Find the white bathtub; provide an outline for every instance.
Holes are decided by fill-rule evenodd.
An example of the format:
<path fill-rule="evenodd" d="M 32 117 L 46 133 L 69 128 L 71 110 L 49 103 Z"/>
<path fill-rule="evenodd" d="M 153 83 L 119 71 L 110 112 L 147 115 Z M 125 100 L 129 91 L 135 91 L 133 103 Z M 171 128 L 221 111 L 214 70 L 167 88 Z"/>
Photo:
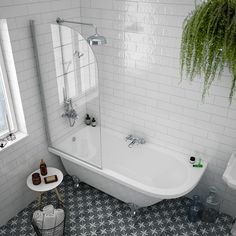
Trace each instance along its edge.
<path fill-rule="evenodd" d="M 176 198 L 184 195 L 190 192 L 198 183 L 206 169 L 207 164 L 205 162 L 203 168 L 193 168 L 187 157 L 169 150 L 158 147 L 148 143 L 130 148 L 128 146 L 124 139 L 124 135 L 122 135 L 113 131 L 103 128 L 101 137 L 102 141 L 102 153 L 100 149 L 99 128 L 85 127 L 76 134 L 67 137 L 64 141 L 57 144 L 55 148 L 50 147 L 48 151 L 60 156 L 65 168 L 69 174 L 78 176 L 80 180 L 113 196 L 125 202 L 135 204 L 141 207 L 148 206 L 158 202 L 164 199 Z M 102 164 L 101 168 L 95 166 L 101 165 L 101 152 L 102 154 Z M 86 163 L 90 161 L 93 165 Z M 65 154 L 70 153 L 71 155 Z"/>

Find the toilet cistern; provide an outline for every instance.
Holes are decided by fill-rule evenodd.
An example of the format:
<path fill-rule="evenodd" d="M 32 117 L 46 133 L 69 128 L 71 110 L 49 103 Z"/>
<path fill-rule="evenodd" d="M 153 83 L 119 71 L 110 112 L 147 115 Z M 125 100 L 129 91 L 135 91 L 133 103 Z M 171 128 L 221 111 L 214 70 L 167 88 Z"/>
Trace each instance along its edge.
<path fill-rule="evenodd" d="M 231 156 L 228 163 L 225 171 L 223 175 L 223 180 L 226 182 L 228 186 L 236 191 L 236 152 L 234 152 Z M 233 224 L 231 231 L 231 235 L 236 236 L 236 223 Z"/>

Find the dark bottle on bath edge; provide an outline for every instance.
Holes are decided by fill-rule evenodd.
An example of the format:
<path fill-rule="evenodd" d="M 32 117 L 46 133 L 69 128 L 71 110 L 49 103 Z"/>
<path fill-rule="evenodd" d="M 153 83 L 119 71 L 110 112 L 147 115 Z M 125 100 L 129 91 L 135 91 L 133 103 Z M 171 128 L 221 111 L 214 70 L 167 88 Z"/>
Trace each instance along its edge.
<path fill-rule="evenodd" d="M 97 125 L 95 118 L 92 118 L 92 122 L 91 123 L 92 127 L 96 127 L 96 123 Z"/>
<path fill-rule="evenodd" d="M 40 164 L 40 172 L 42 176 L 48 175 L 47 174 L 47 168 L 46 164 L 43 159 L 41 159 Z"/>
<path fill-rule="evenodd" d="M 91 119 L 89 115 L 90 114 L 86 114 L 85 123 L 86 125 L 90 125 L 91 123 Z"/>

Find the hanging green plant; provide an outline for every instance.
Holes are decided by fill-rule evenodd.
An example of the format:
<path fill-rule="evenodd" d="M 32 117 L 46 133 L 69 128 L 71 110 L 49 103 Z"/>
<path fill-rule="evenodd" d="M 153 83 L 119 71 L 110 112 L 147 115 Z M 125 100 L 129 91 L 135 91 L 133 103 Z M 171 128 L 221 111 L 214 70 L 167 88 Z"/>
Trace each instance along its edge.
<path fill-rule="evenodd" d="M 182 38 L 180 55 L 181 67 L 181 72 L 182 78 L 185 71 L 187 78 L 193 80 L 197 75 L 201 75 L 204 79 L 204 83 L 202 95 L 203 100 L 206 93 L 214 80 L 214 79 L 219 78 L 224 66 L 227 65 L 232 75 L 232 82 L 231 89 L 229 93 L 230 104 L 231 103 L 234 91 L 236 79 L 236 0 L 209 0 L 197 6 L 195 10 L 191 12 L 185 20 Z"/>

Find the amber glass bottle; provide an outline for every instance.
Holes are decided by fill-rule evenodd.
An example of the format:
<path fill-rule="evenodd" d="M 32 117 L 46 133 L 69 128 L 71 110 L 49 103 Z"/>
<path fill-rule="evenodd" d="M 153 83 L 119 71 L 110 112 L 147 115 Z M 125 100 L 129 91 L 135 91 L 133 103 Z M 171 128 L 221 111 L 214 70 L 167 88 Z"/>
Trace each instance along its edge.
<path fill-rule="evenodd" d="M 48 175 L 47 174 L 47 168 L 46 164 L 43 159 L 41 159 L 40 166 L 40 172 L 42 176 Z"/>

